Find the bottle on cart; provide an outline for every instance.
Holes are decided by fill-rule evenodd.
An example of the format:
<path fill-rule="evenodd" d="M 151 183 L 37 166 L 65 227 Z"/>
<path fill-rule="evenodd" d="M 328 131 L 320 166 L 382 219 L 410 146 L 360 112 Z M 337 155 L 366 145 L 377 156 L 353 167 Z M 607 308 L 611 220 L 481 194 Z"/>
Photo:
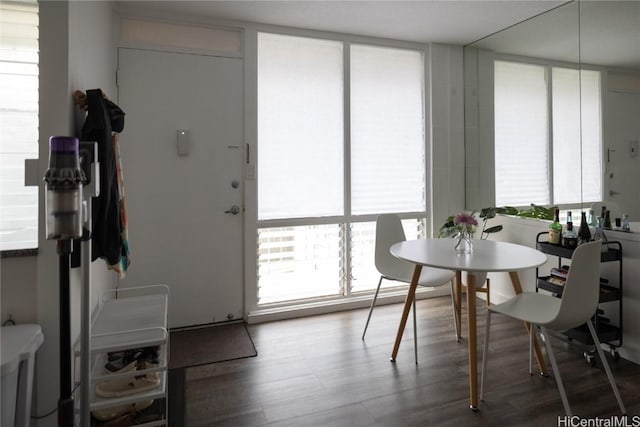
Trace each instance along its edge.
<path fill-rule="evenodd" d="M 566 224 L 565 229 L 562 236 L 562 246 L 572 249 L 577 247 L 578 239 L 578 234 L 574 231 L 573 227 L 572 212 L 568 210 L 567 215 L 567 220 Z"/>
<path fill-rule="evenodd" d="M 610 215 L 610 210 L 606 210 L 605 213 L 604 219 L 603 228 L 607 229 L 611 229 L 612 227 L 612 225 Z"/>
<path fill-rule="evenodd" d="M 549 226 L 548 239 L 549 243 L 554 244 L 560 244 L 561 242 L 562 229 L 562 225 L 559 220 L 559 209 L 555 207 L 554 214 L 554 218 L 553 222 Z"/>
<path fill-rule="evenodd" d="M 630 231 L 630 224 L 629 215 L 627 214 L 623 214 L 622 221 L 622 230 L 625 231 Z"/>
<path fill-rule="evenodd" d="M 591 233 L 590 229 L 589 224 L 587 221 L 586 214 L 587 213 L 583 212 L 581 214 L 581 221 L 578 233 L 578 236 L 579 244 L 585 243 L 590 241 L 591 239 Z"/>

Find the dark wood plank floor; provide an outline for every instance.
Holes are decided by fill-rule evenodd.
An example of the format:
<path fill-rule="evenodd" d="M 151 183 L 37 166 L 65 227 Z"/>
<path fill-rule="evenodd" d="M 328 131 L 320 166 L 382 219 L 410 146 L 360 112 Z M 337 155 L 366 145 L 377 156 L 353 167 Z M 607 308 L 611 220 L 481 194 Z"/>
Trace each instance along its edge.
<path fill-rule="evenodd" d="M 402 308 L 400 304 L 376 307 L 365 342 L 360 339 L 367 312 L 359 310 L 249 326 L 258 353 L 256 357 L 186 369 L 186 423 L 189 427 L 206 426 L 495 426 L 556 426 L 564 410 L 553 377 L 528 376 L 528 341 L 523 324 L 500 316 L 494 316 L 485 400 L 476 414 L 469 410 L 466 341 L 455 343 L 450 302 L 448 296 L 418 301 L 418 365 L 414 364 L 412 326 L 408 324 L 396 363 L 390 363 L 389 358 Z M 574 413 L 583 417 L 609 417 L 620 413 L 600 362 L 596 367 L 588 367 L 580 348 L 559 339 L 551 339 Z M 630 417 L 640 414 L 640 367 L 625 360 L 614 361 L 608 357 Z M 483 342 L 484 318 L 483 303 L 479 301 L 478 338 L 480 350 Z"/>

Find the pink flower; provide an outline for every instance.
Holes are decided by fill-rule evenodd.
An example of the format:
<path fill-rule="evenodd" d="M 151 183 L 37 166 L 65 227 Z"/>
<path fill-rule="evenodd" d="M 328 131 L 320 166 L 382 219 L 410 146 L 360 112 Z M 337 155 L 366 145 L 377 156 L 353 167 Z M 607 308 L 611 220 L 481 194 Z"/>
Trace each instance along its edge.
<path fill-rule="evenodd" d="M 463 225 L 469 227 L 473 226 L 477 226 L 478 223 L 474 216 L 466 213 L 460 213 L 455 216 L 454 220 L 454 224 L 459 225 Z"/>

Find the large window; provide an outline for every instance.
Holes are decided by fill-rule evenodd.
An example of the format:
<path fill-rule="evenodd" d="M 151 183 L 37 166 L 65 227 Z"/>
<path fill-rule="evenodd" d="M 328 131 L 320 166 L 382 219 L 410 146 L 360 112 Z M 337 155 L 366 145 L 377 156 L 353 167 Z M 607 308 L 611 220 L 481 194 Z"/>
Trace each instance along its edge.
<path fill-rule="evenodd" d="M 1 1 L 0 6 L 0 250 L 11 250 L 37 248 L 37 241 L 38 187 L 25 187 L 25 176 L 24 167 L 25 159 L 38 158 L 38 7 L 36 1 Z"/>
<path fill-rule="evenodd" d="M 592 70 L 580 70 L 563 67 L 503 61 L 495 61 L 494 68 L 496 205 L 526 206 L 531 203 L 542 204 L 573 204 L 602 200 L 601 170 L 602 166 L 601 105 L 600 73 Z"/>
<path fill-rule="evenodd" d="M 425 174 L 423 55 L 420 51 L 348 43 L 340 41 L 260 33 L 258 40 L 258 304 L 264 304 L 315 298 L 347 297 L 356 292 L 370 290 L 378 284 L 373 260 L 376 216 L 381 213 L 395 212 L 404 215 L 407 238 L 424 236 L 424 219 L 426 215 Z"/>

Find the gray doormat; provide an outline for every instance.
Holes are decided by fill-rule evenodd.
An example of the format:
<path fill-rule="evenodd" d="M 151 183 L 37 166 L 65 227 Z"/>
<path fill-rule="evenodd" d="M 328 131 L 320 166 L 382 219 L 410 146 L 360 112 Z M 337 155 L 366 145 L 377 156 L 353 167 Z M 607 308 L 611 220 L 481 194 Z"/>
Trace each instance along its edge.
<path fill-rule="evenodd" d="M 257 352 L 245 324 L 241 323 L 231 323 L 227 324 L 217 325 L 188 329 L 170 331 L 170 350 L 169 369 L 183 368 L 243 358 L 256 356 Z"/>

